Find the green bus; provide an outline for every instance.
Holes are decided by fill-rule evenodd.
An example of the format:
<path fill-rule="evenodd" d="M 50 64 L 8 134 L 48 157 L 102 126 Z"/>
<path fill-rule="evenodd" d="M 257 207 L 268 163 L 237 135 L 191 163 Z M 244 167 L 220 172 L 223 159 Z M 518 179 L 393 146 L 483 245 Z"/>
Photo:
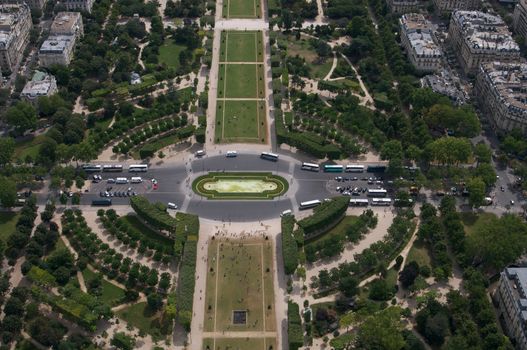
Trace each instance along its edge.
<path fill-rule="evenodd" d="M 339 173 L 343 172 L 344 170 L 344 169 L 343 165 L 324 165 L 324 172 Z"/>

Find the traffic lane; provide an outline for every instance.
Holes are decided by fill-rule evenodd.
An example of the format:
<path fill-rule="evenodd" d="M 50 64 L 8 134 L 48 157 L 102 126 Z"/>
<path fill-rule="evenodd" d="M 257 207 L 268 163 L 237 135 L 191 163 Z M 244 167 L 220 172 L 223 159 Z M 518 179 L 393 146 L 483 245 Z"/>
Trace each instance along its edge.
<path fill-rule="evenodd" d="M 221 200 L 223 201 L 210 200 L 204 199 L 196 199 L 191 201 L 188 206 L 186 212 L 198 215 L 204 218 L 226 222 L 233 221 L 240 222 L 262 220 L 278 217 L 283 210 L 291 209 L 291 201 L 287 198 L 268 200 L 242 201 L 235 201 Z"/>
<path fill-rule="evenodd" d="M 186 194 L 182 192 L 149 192 L 149 193 L 140 194 L 145 197 L 152 202 L 160 202 L 166 205 L 168 202 L 172 202 L 179 206 L 183 203 Z M 83 193 L 81 196 L 81 205 L 91 205 L 93 200 L 101 199 L 99 193 Z M 112 204 L 119 205 L 128 205 L 130 202 L 130 197 L 127 196 L 123 197 L 114 196 L 112 197 L 104 197 L 112 200 Z"/>
<path fill-rule="evenodd" d="M 197 158 L 192 161 L 191 165 L 194 172 L 217 171 L 263 171 L 289 173 L 289 162 L 280 159 L 276 162 L 262 159 L 257 155 L 239 155 L 236 157 L 229 158 L 219 155 L 221 156 L 215 156 L 209 157 L 205 156 L 201 158 Z"/>

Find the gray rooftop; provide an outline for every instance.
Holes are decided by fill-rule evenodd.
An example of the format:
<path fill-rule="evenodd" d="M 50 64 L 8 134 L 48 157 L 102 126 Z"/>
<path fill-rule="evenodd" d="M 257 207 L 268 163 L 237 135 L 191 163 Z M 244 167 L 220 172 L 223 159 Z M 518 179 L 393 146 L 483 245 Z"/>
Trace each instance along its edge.
<path fill-rule="evenodd" d="M 74 37 L 71 35 L 53 35 L 48 37 L 48 39 L 44 41 L 40 49 L 40 53 L 62 53 L 63 51 L 74 43 Z"/>
<path fill-rule="evenodd" d="M 513 109 L 518 113 L 523 113 L 527 119 L 527 63 L 508 63 L 492 62 L 483 64 L 480 69 L 497 93 L 502 101 L 509 109 Z M 527 267 L 522 275 L 525 286 L 525 291 L 527 291 Z"/>
<path fill-rule="evenodd" d="M 436 57 L 441 56 L 441 51 L 434 39 L 433 34 L 434 29 L 432 23 L 426 19 L 422 14 L 410 13 L 401 16 L 400 21 L 401 29 L 408 38 L 412 47 L 418 56 Z"/>

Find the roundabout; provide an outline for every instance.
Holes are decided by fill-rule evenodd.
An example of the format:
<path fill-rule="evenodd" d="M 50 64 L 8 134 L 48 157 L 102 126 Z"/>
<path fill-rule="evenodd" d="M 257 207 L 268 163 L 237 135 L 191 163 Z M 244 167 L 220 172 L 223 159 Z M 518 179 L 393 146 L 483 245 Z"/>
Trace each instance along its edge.
<path fill-rule="evenodd" d="M 194 180 L 192 187 L 194 192 L 208 199 L 217 200 L 269 200 L 282 195 L 288 191 L 288 183 L 283 177 L 267 172 L 212 172 L 201 176 Z"/>

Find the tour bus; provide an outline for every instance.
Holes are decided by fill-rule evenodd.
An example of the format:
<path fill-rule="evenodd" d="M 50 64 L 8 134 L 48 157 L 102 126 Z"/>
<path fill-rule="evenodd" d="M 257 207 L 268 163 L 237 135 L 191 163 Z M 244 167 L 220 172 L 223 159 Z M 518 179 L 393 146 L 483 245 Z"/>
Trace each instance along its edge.
<path fill-rule="evenodd" d="M 142 183 L 142 181 L 143 181 L 141 177 L 131 177 L 131 178 L 130 182 L 133 183 Z"/>
<path fill-rule="evenodd" d="M 123 170 L 123 166 L 118 164 L 114 164 L 116 165 L 103 165 L 103 172 L 122 172 Z"/>
<path fill-rule="evenodd" d="M 237 157 L 237 151 L 227 151 L 226 156 L 228 158 Z"/>
<path fill-rule="evenodd" d="M 98 199 L 92 200 L 92 206 L 108 206 L 112 205 L 112 199 L 106 198 L 102 199 Z"/>
<path fill-rule="evenodd" d="M 315 207 L 321 204 L 322 202 L 319 200 L 310 200 L 312 201 L 301 202 L 300 205 L 300 209 L 306 209 Z"/>
<path fill-rule="evenodd" d="M 82 167 L 82 169 L 86 172 L 99 172 L 102 170 L 102 166 L 101 165 L 91 164 L 84 164 Z"/>
<path fill-rule="evenodd" d="M 368 189 L 367 195 L 370 197 L 386 197 L 387 193 L 388 192 L 384 189 Z"/>
<path fill-rule="evenodd" d="M 127 184 L 129 182 L 127 178 L 125 177 L 117 177 L 115 183 L 118 184 Z"/>
<path fill-rule="evenodd" d="M 376 172 L 380 172 L 382 173 L 386 171 L 386 166 L 384 165 L 368 165 L 367 170 L 367 172 L 372 172 L 372 173 Z"/>
<path fill-rule="evenodd" d="M 146 172 L 148 169 L 148 165 L 144 164 L 132 164 L 134 165 L 130 165 L 128 169 L 129 172 Z"/>
<path fill-rule="evenodd" d="M 389 198 L 372 198 L 372 203 L 370 203 L 374 206 L 390 206 L 392 202 L 393 201 Z"/>
<path fill-rule="evenodd" d="M 344 167 L 342 166 L 344 165 L 324 165 L 324 172 L 335 172 L 335 173 L 339 172 L 343 172 Z"/>
<path fill-rule="evenodd" d="M 306 170 L 311 171 L 318 172 L 320 168 L 318 164 L 310 163 L 303 162 L 301 168 L 302 170 Z"/>
<path fill-rule="evenodd" d="M 369 204 L 369 200 L 367 199 L 350 199 L 349 205 L 352 206 L 368 206 Z"/>
<path fill-rule="evenodd" d="M 365 168 L 365 166 L 364 165 L 350 164 L 351 165 L 347 165 L 345 171 L 348 172 L 355 172 L 360 173 L 364 172 Z"/>
<path fill-rule="evenodd" d="M 277 154 L 266 152 L 262 152 L 260 157 L 263 159 L 265 159 L 273 161 L 277 161 L 279 156 Z"/>

